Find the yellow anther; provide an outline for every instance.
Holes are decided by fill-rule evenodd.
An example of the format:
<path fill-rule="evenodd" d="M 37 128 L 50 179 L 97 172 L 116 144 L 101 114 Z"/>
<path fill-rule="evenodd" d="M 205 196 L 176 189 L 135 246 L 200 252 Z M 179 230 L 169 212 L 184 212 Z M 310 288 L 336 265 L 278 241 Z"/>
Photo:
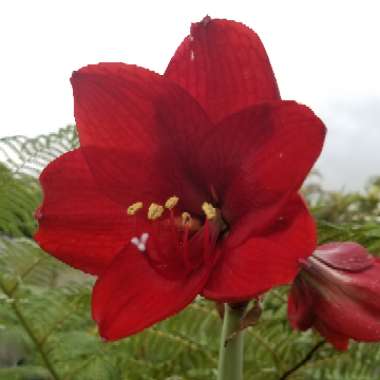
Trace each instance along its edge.
<path fill-rule="evenodd" d="M 167 209 L 171 209 L 175 207 L 177 204 L 179 200 L 180 199 L 176 196 L 173 196 L 171 197 L 166 201 L 165 206 Z"/>
<path fill-rule="evenodd" d="M 141 209 L 143 207 L 143 203 L 141 202 L 137 202 L 135 203 L 134 203 L 128 207 L 127 212 L 128 215 L 135 215 L 137 211 Z"/>
<path fill-rule="evenodd" d="M 208 219 L 210 220 L 215 218 L 217 213 L 215 208 L 210 203 L 206 202 L 205 201 L 202 205 L 202 209 L 205 214 L 207 218 Z"/>
<path fill-rule="evenodd" d="M 147 216 L 149 220 L 153 220 L 158 219 L 162 215 L 164 211 L 164 207 L 158 204 L 154 203 L 152 203 L 149 207 Z"/>
<path fill-rule="evenodd" d="M 185 226 L 185 224 L 190 224 L 192 219 L 190 214 L 187 212 L 183 212 L 181 216 L 182 220 L 182 222 Z"/>

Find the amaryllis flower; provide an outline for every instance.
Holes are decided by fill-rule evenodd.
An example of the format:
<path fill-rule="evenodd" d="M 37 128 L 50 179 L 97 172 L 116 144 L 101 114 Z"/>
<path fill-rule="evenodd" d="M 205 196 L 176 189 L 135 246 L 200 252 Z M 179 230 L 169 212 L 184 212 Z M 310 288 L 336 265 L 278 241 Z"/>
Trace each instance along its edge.
<path fill-rule="evenodd" d="M 50 164 L 40 176 L 45 198 L 38 213 L 39 229 L 36 238 L 41 247 L 66 263 L 98 276 L 93 295 L 93 317 L 98 323 L 102 337 L 113 340 L 132 334 L 181 310 L 199 294 L 218 301 L 236 301 L 249 299 L 277 285 L 291 281 L 297 272 L 298 259 L 310 255 L 315 245 L 315 225 L 297 191 L 321 151 L 325 132 L 323 124 L 309 108 L 291 101 L 282 101 L 264 47 L 255 33 L 240 23 L 224 20 L 207 19 L 192 25 L 190 34 L 179 47 L 163 75 L 132 65 L 120 63 L 104 63 L 87 66 L 74 73 L 71 80 L 74 92 L 75 114 L 81 147 L 62 156 Z"/>
<path fill-rule="evenodd" d="M 314 254 L 302 263 L 302 268 L 295 280 L 289 296 L 288 315 L 291 325 L 295 328 L 303 331 L 313 327 L 339 350 L 346 350 L 350 339 L 367 342 L 374 341 L 380 341 L 380 260 L 373 257 L 361 245 L 354 243 L 329 243 L 318 247 Z"/>

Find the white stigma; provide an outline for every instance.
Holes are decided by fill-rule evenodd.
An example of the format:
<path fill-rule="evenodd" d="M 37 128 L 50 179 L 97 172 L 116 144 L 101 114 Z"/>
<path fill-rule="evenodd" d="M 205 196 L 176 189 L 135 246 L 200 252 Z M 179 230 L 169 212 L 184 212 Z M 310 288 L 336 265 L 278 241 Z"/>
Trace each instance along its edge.
<path fill-rule="evenodd" d="M 148 240 L 149 236 L 150 235 L 146 232 L 143 232 L 140 238 L 136 237 L 134 237 L 131 239 L 131 243 L 136 246 L 139 251 L 144 252 L 146 249 L 146 244 Z"/>

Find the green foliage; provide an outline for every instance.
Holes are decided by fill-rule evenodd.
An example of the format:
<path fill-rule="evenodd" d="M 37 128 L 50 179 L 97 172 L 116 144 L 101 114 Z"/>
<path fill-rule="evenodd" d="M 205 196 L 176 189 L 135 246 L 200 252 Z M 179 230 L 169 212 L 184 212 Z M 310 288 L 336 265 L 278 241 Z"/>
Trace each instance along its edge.
<path fill-rule="evenodd" d="M 60 129 L 58 132 L 47 135 L 42 135 L 35 138 L 29 138 L 22 136 L 5 137 L 0 139 L 0 161 L 10 168 L 12 172 L 16 177 L 22 174 L 38 176 L 47 163 L 66 152 L 76 148 L 79 144 L 77 134 L 74 126 L 68 126 Z"/>
<path fill-rule="evenodd" d="M 35 178 L 22 174 L 18 177 L 14 176 L 8 168 L 0 163 L 0 232 L 11 236 L 18 237 L 25 236 L 31 238 L 36 226 L 34 219 L 30 217 L 34 212 L 41 199 L 41 194 L 38 182 Z"/>
<path fill-rule="evenodd" d="M 355 241 L 365 246 L 374 254 L 380 254 L 380 224 L 375 222 L 360 223 L 349 223 L 335 224 L 323 221 L 318 221 L 319 233 L 319 239 L 321 243 L 332 241 Z"/>
<path fill-rule="evenodd" d="M 31 139 L 22 136 L 8 137 L 0 139 L 0 232 L 15 237 L 25 236 L 31 238 L 36 226 L 35 220 L 31 217 L 41 200 L 41 193 L 37 178 L 41 171 L 50 161 L 66 152 L 75 148 L 78 146 L 78 140 L 74 126 L 69 126 L 61 129 L 56 133 Z"/>
<path fill-rule="evenodd" d="M 325 191 L 318 182 L 310 182 L 303 190 L 304 194 L 313 208 L 315 217 L 319 220 L 336 224 L 347 223 L 364 223 L 369 222 L 380 223 L 380 175 L 369 180 L 364 192 L 347 193 L 332 191 Z"/>
<path fill-rule="evenodd" d="M 112 343 L 105 343 L 99 338 L 90 314 L 90 295 L 94 279 L 68 267 L 41 251 L 31 238 L 35 229 L 33 213 L 42 198 L 36 177 L 47 163 L 64 152 L 77 147 L 77 139 L 73 127 L 67 127 L 52 135 L 29 139 L 19 137 L 0 139 L 0 152 L 3 158 L 0 170 L 0 379 L 9 380 L 154 380 L 204 380 L 215 379 L 218 354 L 221 321 L 214 304 L 203 299 L 198 299 L 180 314 L 128 339 Z M 283 377 L 291 368 L 295 369 L 322 340 L 319 335 L 309 332 L 301 334 L 291 330 L 286 319 L 286 300 L 288 287 L 273 290 L 262 298 L 263 314 L 258 323 L 246 331 L 245 378 L 259 380 L 309 379 L 314 380 L 371 380 L 379 378 L 380 345 L 352 343 L 350 350 L 343 353 L 337 352 L 328 344 L 322 344 L 312 357 L 287 377 Z M 379 200 L 379 182 L 373 181 L 365 194 L 345 194 L 326 192 L 319 188 L 305 189 L 306 195 L 312 204 L 317 218 L 321 242 L 336 240 L 352 240 L 361 242 L 375 253 L 380 253 Z"/>

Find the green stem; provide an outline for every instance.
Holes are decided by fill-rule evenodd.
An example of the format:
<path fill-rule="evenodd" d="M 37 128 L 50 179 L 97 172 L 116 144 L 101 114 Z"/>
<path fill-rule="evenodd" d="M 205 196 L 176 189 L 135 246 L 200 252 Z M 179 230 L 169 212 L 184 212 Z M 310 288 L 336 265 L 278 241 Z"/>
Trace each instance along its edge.
<path fill-rule="evenodd" d="M 244 331 L 239 331 L 240 322 L 245 310 L 245 305 L 233 305 L 225 304 L 225 308 L 223 325 L 221 337 L 219 357 L 218 374 L 218 380 L 243 380 L 243 359 L 244 337 Z"/>

